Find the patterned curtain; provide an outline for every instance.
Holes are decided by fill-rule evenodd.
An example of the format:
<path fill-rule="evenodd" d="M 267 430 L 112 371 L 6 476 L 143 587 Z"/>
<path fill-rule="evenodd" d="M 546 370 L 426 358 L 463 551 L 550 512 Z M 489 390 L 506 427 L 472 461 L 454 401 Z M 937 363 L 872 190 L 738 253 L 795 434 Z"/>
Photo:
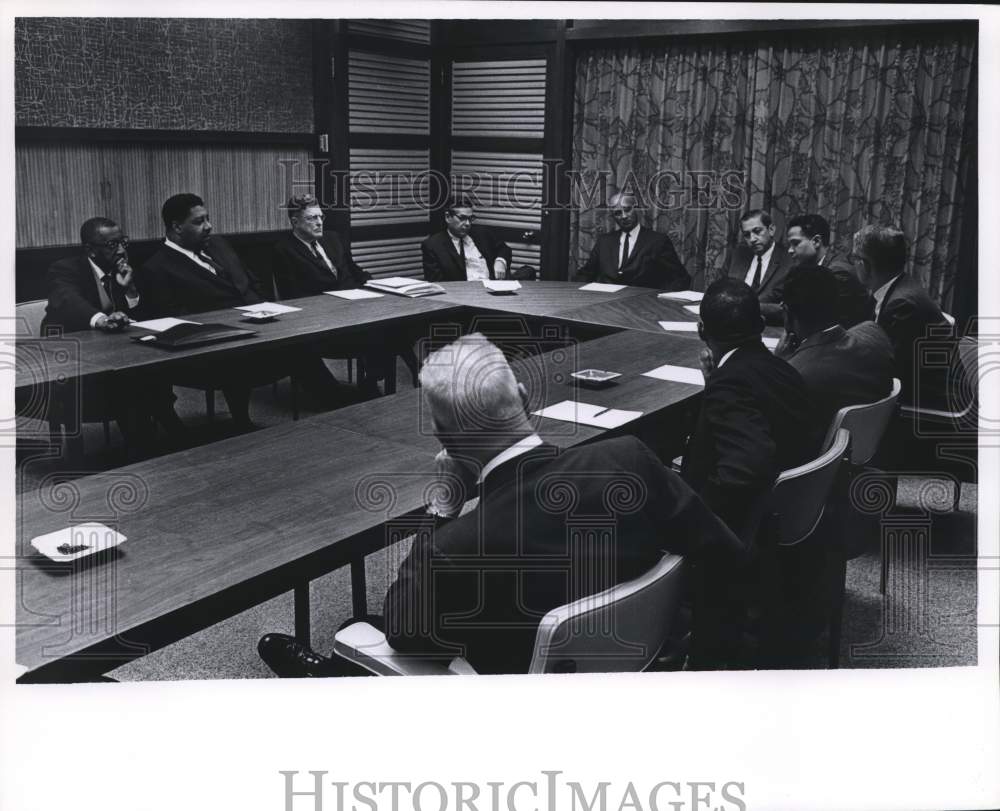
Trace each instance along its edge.
<path fill-rule="evenodd" d="M 833 249 L 848 255 L 853 233 L 866 223 L 898 223 L 910 243 L 909 268 L 947 309 L 958 266 L 964 192 L 975 157 L 975 100 L 969 98 L 975 58 L 975 36 L 944 32 L 936 37 L 880 32 L 719 40 L 582 51 L 577 59 L 573 142 L 574 196 L 570 240 L 571 267 L 584 261 L 598 234 L 611 226 L 599 193 L 604 183 L 609 194 L 631 185 L 646 205 L 646 222 L 670 235 L 699 290 L 723 274 L 738 236 L 738 217 L 750 207 L 771 210 L 780 234 L 788 218 L 802 212 L 818 212 L 831 223 Z"/>

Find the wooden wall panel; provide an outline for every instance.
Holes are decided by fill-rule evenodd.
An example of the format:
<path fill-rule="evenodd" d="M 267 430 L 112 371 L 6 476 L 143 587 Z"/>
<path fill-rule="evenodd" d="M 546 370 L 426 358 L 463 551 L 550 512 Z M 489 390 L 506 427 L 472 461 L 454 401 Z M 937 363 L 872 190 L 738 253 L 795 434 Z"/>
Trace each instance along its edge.
<path fill-rule="evenodd" d="M 289 195 L 293 172 L 280 161 L 300 161 L 295 178 L 307 177 L 306 163 L 312 156 L 310 151 L 296 147 L 221 145 L 216 146 L 145 144 L 37 144 L 19 145 L 16 151 L 16 244 L 18 248 L 77 244 L 79 225 L 91 216 L 107 216 L 119 222 L 133 239 L 156 238 L 164 232 L 159 213 L 165 199 L 175 193 L 190 191 L 204 198 L 216 231 L 235 233 L 278 230 L 287 227 L 287 218 L 281 207 Z M 300 183 L 295 192 L 306 191 Z"/>

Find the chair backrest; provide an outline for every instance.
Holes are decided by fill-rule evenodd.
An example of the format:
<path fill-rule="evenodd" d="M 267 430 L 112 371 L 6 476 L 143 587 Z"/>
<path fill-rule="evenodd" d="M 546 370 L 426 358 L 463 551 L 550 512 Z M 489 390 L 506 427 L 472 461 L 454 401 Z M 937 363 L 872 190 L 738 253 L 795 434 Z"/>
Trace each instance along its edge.
<path fill-rule="evenodd" d="M 882 437 L 896 410 L 902 382 L 894 377 L 890 394 L 884 398 L 873 403 L 844 407 L 837 412 L 822 445 L 824 451 L 828 450 L 833 444 L 841 428 L 850 431 L 851 463 L 858 466 L 865 465 L 875 455 Z"/>
<path fill-rule="evenodd" d="M 634 672 L 643 670 L 653 661 L 669 632 L 680 600 L 684 568 L 682 557 L 667 553 L 653 568 L 639 577 L 550 611 L 543 618 L 538 629 L 529 673 L 576 672 Z"/>
<path fill-rule="evenodd" d="M 18 337 L 41 337 L 41 323 L 44 317 L 47 304 L 47 299 L 40 299 L 16 304 L 17 332 Z"/>
<path fill-rule="evenodd" d="M 809 537 L 822 519 L 826 505 L 841 465 L 848 453 L 851 437 L 848 431 L 840 428 L 831 447 L 818 458 L 801 466 L 782 472 L 777 479 L 768 500 L 767 525 L 775 535 L 774 542 L 783 546 L 795 545 Z"/>

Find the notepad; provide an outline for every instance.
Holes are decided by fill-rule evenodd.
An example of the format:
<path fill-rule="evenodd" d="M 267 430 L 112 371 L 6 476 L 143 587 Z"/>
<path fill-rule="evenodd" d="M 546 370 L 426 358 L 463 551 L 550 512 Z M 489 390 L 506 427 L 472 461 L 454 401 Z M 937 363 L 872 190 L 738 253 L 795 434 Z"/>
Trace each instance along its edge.
<path fill-rule="evenodd" d="M 704 377 L 701 370 L 687 367 L 674 366 L 668 364 L 656 368 L 641 374 L 644 376 L 669 381 L 679 382 L 704 387 Z"/>
<path fill-rule="evenodd" d="M 521 288 L 520 282 L 516 280 L 496 280 L 484 279 L 482 282 L 485 289 L 492 292 L 513 292 Z"/>
<path fill-rule="evenodd" d="M 662 299 L 682 301 L 700 302 L 703 297 L 703 292 L 687 290 L 685 291 L 667 292 L 658 294 L 658 298 Z"/>
<path fill-rule="evenodd" d="M 770 350 L 774 351 L 779 343 L 779 339 L 771 337 L 762 337 L 762 341 Z"/>
<path fill-rule="evenodd" d="M 697 332 L 697 328 L 698 322 L 692 321 L 659 321 L 658 323 L 665 331 L 692 332 Z"/>
<path fill-rule="evenodd" d="M 385 296 L 384 294 L 369 290 L 361 289 L 346 289 L 348 290 L 325 291 L 325 294 L 348 300 L 356 300 L 376 298 Z"/>
<path fill-rule="evenodd" d="M 618 427 L 642 415 L 643 412 L 616 409 L 569 400 L 566 400 L 532 413 L 536 415 L 562 421 L 609 429 Z"/>
<path fill-rule="evenodd" d="M 686 311 L 695 315 L 700 315 L 700 305 L 686 305 L 682 308 Z"/>
<path fill-rule="evenodd" d="M 276 315 L 293 312 L 301 311 L 302 308 L 290 306 L 272 302 L 263 302 L 258 304 L 235 307 L 235 309 L 247 312 L 260 313 L 266 313 L 272 315 Z"/>
<path fill-rule="evenodd" d="M 153 332 L 161 332 L 180 324 L 196 324 L 201 323 L 170 317 L 142 321 L 133 321 L 132 326 L 138 327 L 149 330 Z"/>
<path fill-rule="evenodd" d="M 621 285 L 601 283 L 589 283 L 579 288 L 580 290 L 598 292 L 613 293 L 625 289 L 626 285 Z"/>

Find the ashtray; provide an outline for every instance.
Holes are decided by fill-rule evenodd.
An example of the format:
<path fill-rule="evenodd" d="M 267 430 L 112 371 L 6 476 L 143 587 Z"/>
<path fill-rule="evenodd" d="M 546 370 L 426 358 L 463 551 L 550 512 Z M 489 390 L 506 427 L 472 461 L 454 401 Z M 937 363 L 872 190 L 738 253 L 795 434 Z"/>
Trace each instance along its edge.
<path fill-rule="evenodd" d="M 609 385 L 614 382 L 617 378 L 621 377 L 621 373 L 596 369 L 585 369 L 572 373 L 570 375 L 582 385 L 594 387 L 601 387 Z"/>

